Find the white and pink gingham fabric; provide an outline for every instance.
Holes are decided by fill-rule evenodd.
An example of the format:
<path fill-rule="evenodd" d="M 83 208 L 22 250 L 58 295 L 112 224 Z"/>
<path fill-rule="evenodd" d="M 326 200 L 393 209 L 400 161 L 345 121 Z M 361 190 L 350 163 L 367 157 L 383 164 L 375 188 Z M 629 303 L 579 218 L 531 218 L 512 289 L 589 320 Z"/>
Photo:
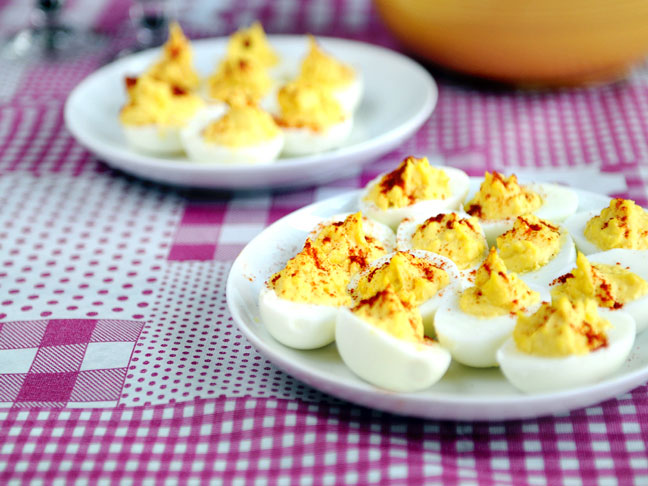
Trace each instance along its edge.
<path fill-rule="evenodd" d="M 623 195 L 648 204 L 648 69 L 638 69 L 627 81 L 605 87 L 555 92 L 519 92 L 479 87 L 439 75 L 440 103 L 429 121 L 396 151 L 371 164 L 355 177 L 293 192 L 236 194 L 169 189 L 114 172 L 78 145 L 64 128 L 62 110 L 67 94 L 109 54 L 132 41 L 124 27 L 131 0 L 66 2 L 68 20 L 92 26 L 117 39 L 79 60 L 62 63 L 13 64 L 0 67 L 0 485 L 294 484 L 595 485 L 648 485 L 648 388 L 644 385 L 623 396 L 583 410 L 535 420 L 495 423 L 458 423 L 404 418 L 357 407 L 301 384 L 269 363 L 241 336 L 226 310 L 224 284 L 231 262 L 246 243 L 270 223 L 304 205 L 358 187 L 408 154 L 438 155 L 475 176 L 490 168 L 567 182 L 604 193 Z M 238 25 L 259 17 L 269 32 L 313 33 L 357 39 L 397 48 L 367 0 L 366 1 L 178 2 L 179 13 L 195 35 L 226 34 Z M 27 21 L 31 2 L 4 2 L 0 4 L 0 32 L 5 34 Z"/>

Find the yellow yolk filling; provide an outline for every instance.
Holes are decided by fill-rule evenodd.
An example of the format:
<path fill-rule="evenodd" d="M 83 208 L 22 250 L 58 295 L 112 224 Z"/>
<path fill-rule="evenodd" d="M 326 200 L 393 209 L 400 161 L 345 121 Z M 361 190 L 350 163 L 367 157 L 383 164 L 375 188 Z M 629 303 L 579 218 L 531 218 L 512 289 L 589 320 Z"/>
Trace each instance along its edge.
<path fill-rule="evenodd" d="M 570 301 L 564 296 L 550 304 L 544 302 L 536 313 L 528 317 L 520 315 L 513 333 L 513 337 L 518 349 L 527 354 L 550 357 L 559 357 L 573 355 L 583 355 L 607 345 L 607 337 L 606 330 L 611 324 L 598 315 L 597 304 L 593 299 Z"/>
<path fill-rule="evenodd" d="M 351 276 L 367 267 L 369 263 L 387 253 L 382 244 L 365 233 L 362 226 L 362 216 L 359 212 L 348 216 L 344 221 L 326 224 L 314 238 L 307 240 L 302 251 L 292 258 L 283 269 L 272 276 L 269 283 L 280 297 L 291 301 L 325 305 L 349 305 L 350 299 L 347 289 Z"/>
<path fill-rule="evenodd" d="M 634 201 L 617 198 L 612 200 L 609 206 L 601 211 L 600 215 L 596 216 L 589 220 L 585 228 L 584 233 L 586 238 L 603 250 L 618 248 L 642 250 L 648 249 L 648 212 L 634 203 Z"/>
<path fill-rule="evenodd" d="M 439 199 L 445 199 L 451 195 L 450 180 L 446 173 L 441 169 L 430 166 L 427 157 L 419 158 L 409 156 L 403 160 L 395 170 L 383 176 L 370 190 L 365 199 L 374 203 L 381 209 L 399 208 L 408 206 L 424 200 Z"/>
<path fill-rule="evenodd" d="M 509 218 L 533 212 L 541 206 L 543 202 L 540 195 L 519 185 L 516 176 L 512 175 L 507 178 L 495 171 L 492 174 L 487 171 L 479 190 L 471 201 L 467 203 L 466 212 L 483 220 L 497 220 Z"/>
<path fill-rule="evenodd" d="M 308 55 L 304 59 L 302 63 L 298 81 L 310 83 L 324 86 L 328 88 L 334 88 L 346 86 L 354 80 L 355 76 L 353 69 L 340 62 L 331 56 L 325 53 L 319 46 L 314 37 L 309 36 L 309 43 L 310 47 Z"/>
<path fill-rule="evenodd" d="M 254 105 L 241 105 L 233 104 L 223 116 L 206 127 L 203 133 L 205 141 L 232 147 L 251 146 L 274 138 L 280 135 L 280 130 L 271 115 Z"/>
<path fill-rule="evenodd" d="M 336 306 L 347 306 L 351 304 L 351 299 L 346 290 L 349 279 L 348 274 L 338 267 L 327 265 L 321 261 L 321 256 L 313 246 L 312 241 L 307 240 L 303 250 L 290 260 L 282 270 L 274 275 L 270 280 L 277 295 L 284 299 L 296 302 L 305 302 L 314 304 Z"/>
<path fill-rule="evenodd" d="M 120 112 L 120 121 L 126 125 L 142 126 L 154 124 L 160 127 L 169 126 L 178 127 L 187 123 L 204 104 L 200 98 L 192 94 L 179 91 L 167 83 L 148 76 L 143 76 L 138 78 L 127 78 L 127 92 L 129 100 Z"/>
<path fill-rule="evenodd" d="M 542 220 L 531 214 L 517 217 L 512 229 L 497 237 L 496 241 L 500 256 L 510 271 L 519 273 L 533 271 L 543 266 L 559 253 L 561 246 L 561 234 L 559 228 L 546 221 Z"/>
<path fill-rule="evenodd" d="M 432 216 L 417 227 L 411 238 L 413 248 L 434 252 L 450 259 L 462 270 L 475 266 L 482 260 L 486 246 L 485 240 L 479 228 L 478 220 L 474 217 L 462 218 L 453 213 Z"/>
<path fill-rule="evenodd" d="M 351 310 L 357 316 L 398 339 L 413 342 L 422 342 L 424 338 L 424 330 L 421 316 L 415 307 L 402 301 L 391 286 L 387 286 L 385 289 L 372 296 L 357 303 Z"/>
<path fill-rule="evenodd" d="M 525 310 L 529 306 L 538 302 L 540 297 L 539 293 L 531 290 L 517 275 L 507 273 L 506 266 L 493 247 L 487 258 L 477 271 L 474 286 L 467 289 L 460 295 L 459 304 L 462 311 L 469 314 L 486 318 L 499 316 L 507 314 L 514 314 Z"/>
<path fill-rule="evenodd" d="M 313 84 L 300 82 L 291 82 L 282 87 L 278 93 L 278 102 L 280 110 L 279 124 L 290 128 L 308 128 L 318 132 L 344 121 L 347 117 L 339 104 L 328 90 Z"/>
<path fill-rule="evenodd" d="M 583 254 L 579 252 L 577 257 L 576 268 L 569 273 L 556 280 L 556 285 L 551 292 L 552 299 L 558 299 L 564 296 L 572 300 L 587 299 L 595 299 L 599 306 L 614 309 L 620 308 L 625 304 L 648 294 L 648 283 L 637 275 L 619 265 L 591 264 Z"/>
<path fill-rule="evenodd" d="M 232 98 L 243 95 L 257 104 L 269 91 L 272 85 L 272 81 L 266 71 L 265 68 L 253 59 L 248 59 L 240 57 L 228 57 L 221 62 L 216 73 L 208 79 L 207 84 L 210 97 L 229 102 Z"/>
<path fill-rule="evenodd" d="M 449 282 L 449 276 L 445 270 L 436 266 L 432 262 L 405 252 L 397 252 L 387 262 L 360 278 L 354 296 L 358 300 L 366 299 L 390 287 L 402 301 L 412 306 L 418 306 L 435 296 L 438 292 L 447 286 Z"/>
<path fill-rule="evenodd" d="M 200 85 L 200 77 L 193 67 L 193 55 L 189 41 L 184 35 L 181 28 L 177 22 L 173 22 L 170 26 L 169 38 L 163 47 L 163 56 L 150 68 L 146 74 L 154 78 L 168 83 L 186 91 L 194 90 Z"/>
<path fill-rule="evenodd" d="M 227 57 L 236 58 L 244 58 L 253 59 L 263 67 L 270 67 L 276 65 L 279 61 L 279 57 L 269 44 L 261 23 L 257 21 L 252 24 L 248 29 L 241 29 L 232 34 L 229 39 L 227 49 Z"/>

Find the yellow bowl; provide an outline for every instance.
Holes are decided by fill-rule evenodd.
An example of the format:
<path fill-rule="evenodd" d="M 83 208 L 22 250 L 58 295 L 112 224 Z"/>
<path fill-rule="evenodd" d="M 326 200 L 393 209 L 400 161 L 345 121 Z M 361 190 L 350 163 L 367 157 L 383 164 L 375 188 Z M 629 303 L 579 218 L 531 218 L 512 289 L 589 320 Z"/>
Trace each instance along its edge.
<path fill-rule="evenodd" d="M 648 52 L 648 1 L 639 0 L 374 0 L 379 13 L 388 27 L 403 44 L 413 52 L 440 65 L 469 74 L 506 82 L 529 85 L 573 85 L 614 80 L 624 76 L 632 65 L 645 57 Z"/>

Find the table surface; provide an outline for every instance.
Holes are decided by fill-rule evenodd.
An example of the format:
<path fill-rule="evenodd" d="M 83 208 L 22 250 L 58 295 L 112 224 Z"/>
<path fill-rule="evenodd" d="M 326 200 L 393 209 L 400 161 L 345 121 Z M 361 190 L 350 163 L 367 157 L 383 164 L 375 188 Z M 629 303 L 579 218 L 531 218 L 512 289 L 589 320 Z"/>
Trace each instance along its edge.
<path fill-rule="evenodd" d="M 63 125 L 63 105 L 70 90 L 105 60 L 108 51 L 130 41 L 122 35 L 130 1 L 67 1 L 70 20 L 92 26 L 114 39 L 102 49 L 70 62 L 2 65 L 0 69 L 0 484 L 203 484 L 237 483 L 354 484 L 421 483 L 509 485 L 576 484 L 648 484 L 648 388 L 644 385 L 623 396 L 589 408 L 535 420 L 485 423 L 420 420 L 382 413 L 342 402 L 300 383 L 271 365 L 240 335 L 225 306 L 224 283 L 231 263 L 244 244 L 270 223 L 304 205 L 358 187 L 408 154 L 435 154 L 475 176 L 490 168 L 564 181 L 592 190 L 629 197 L 644 205 L 648 202 L 648 69 L 637 69 L 626 82 L 595 88 L 553 92 L 523 92 L 479 87 L 441 75 L 439 105 L 430 120 L 397 150 L 367 166 L 361 174 L 322 186 L 292 192 L 240 194 L 197 192 L 162 187 L 113 172 L 75 142 Z M 379 21 L 368 0 L 328 2 L 191 2 L 180 11 L 197 32 L 230 32 L 234 27 L 260 17 L 269 32 L 312 33 L 358 39 L 398 49 Z M 0 2 L 0 32 L 6 33 L 27 21 L 29 2 Z"/>

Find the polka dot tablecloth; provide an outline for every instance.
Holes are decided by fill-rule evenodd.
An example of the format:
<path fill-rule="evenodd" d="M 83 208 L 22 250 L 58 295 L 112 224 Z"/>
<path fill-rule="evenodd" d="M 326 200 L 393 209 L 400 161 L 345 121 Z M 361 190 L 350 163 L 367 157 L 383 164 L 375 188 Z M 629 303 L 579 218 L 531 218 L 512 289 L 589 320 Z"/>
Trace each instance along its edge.
<path fill-rule="evenodd" d="M 359 175 L 318 187 L 283 193 L 227 194 L 168 189 L 114 172 L 75 142 L 63 125 L 62 107 L 70 90 L 115 51 L 132 41 L 125 26 L 130 0 L 105 1 L 77 0 L 66 2 L 66 19 L 95 27 L 112 41 L 80 59 L 57 63 L 2 64 L 0 76 L 0 484 L 68 485 L 101 484 L 313 484 L 648 485 L 648 389 L 645 385 L 597 406 L 547 418 L 499 423 L 445 422 L 405 418 L 354 406 L 306 386 L 267 362 L 241 335 L 226 309 L 224 284 L 231 263 L 243 246 L 268 224 L 302 206 L 358 187 L 408 154 L 442 155 L 448 163 L 475 175 L 495 168 L 632 198 L 645 205 L 648 201 L 648 69 L 640 68 L 623 83 L 596 88 L 554 92 L 522 92 L 477 88 L 439 75 L 440 102 L 433 116 L 417 133 L 394 152 L 370 164 Z M 225 32 L 259 17 L 270 32 L 311 32 L 362 40 L 399 48 L 382 27 L 369 1 L 207 2 L 178 2 L 178 12 L 195 35 Z M 5 33 L 28 21 L 31 2 L 0 3 L 0 30 Z"/>

